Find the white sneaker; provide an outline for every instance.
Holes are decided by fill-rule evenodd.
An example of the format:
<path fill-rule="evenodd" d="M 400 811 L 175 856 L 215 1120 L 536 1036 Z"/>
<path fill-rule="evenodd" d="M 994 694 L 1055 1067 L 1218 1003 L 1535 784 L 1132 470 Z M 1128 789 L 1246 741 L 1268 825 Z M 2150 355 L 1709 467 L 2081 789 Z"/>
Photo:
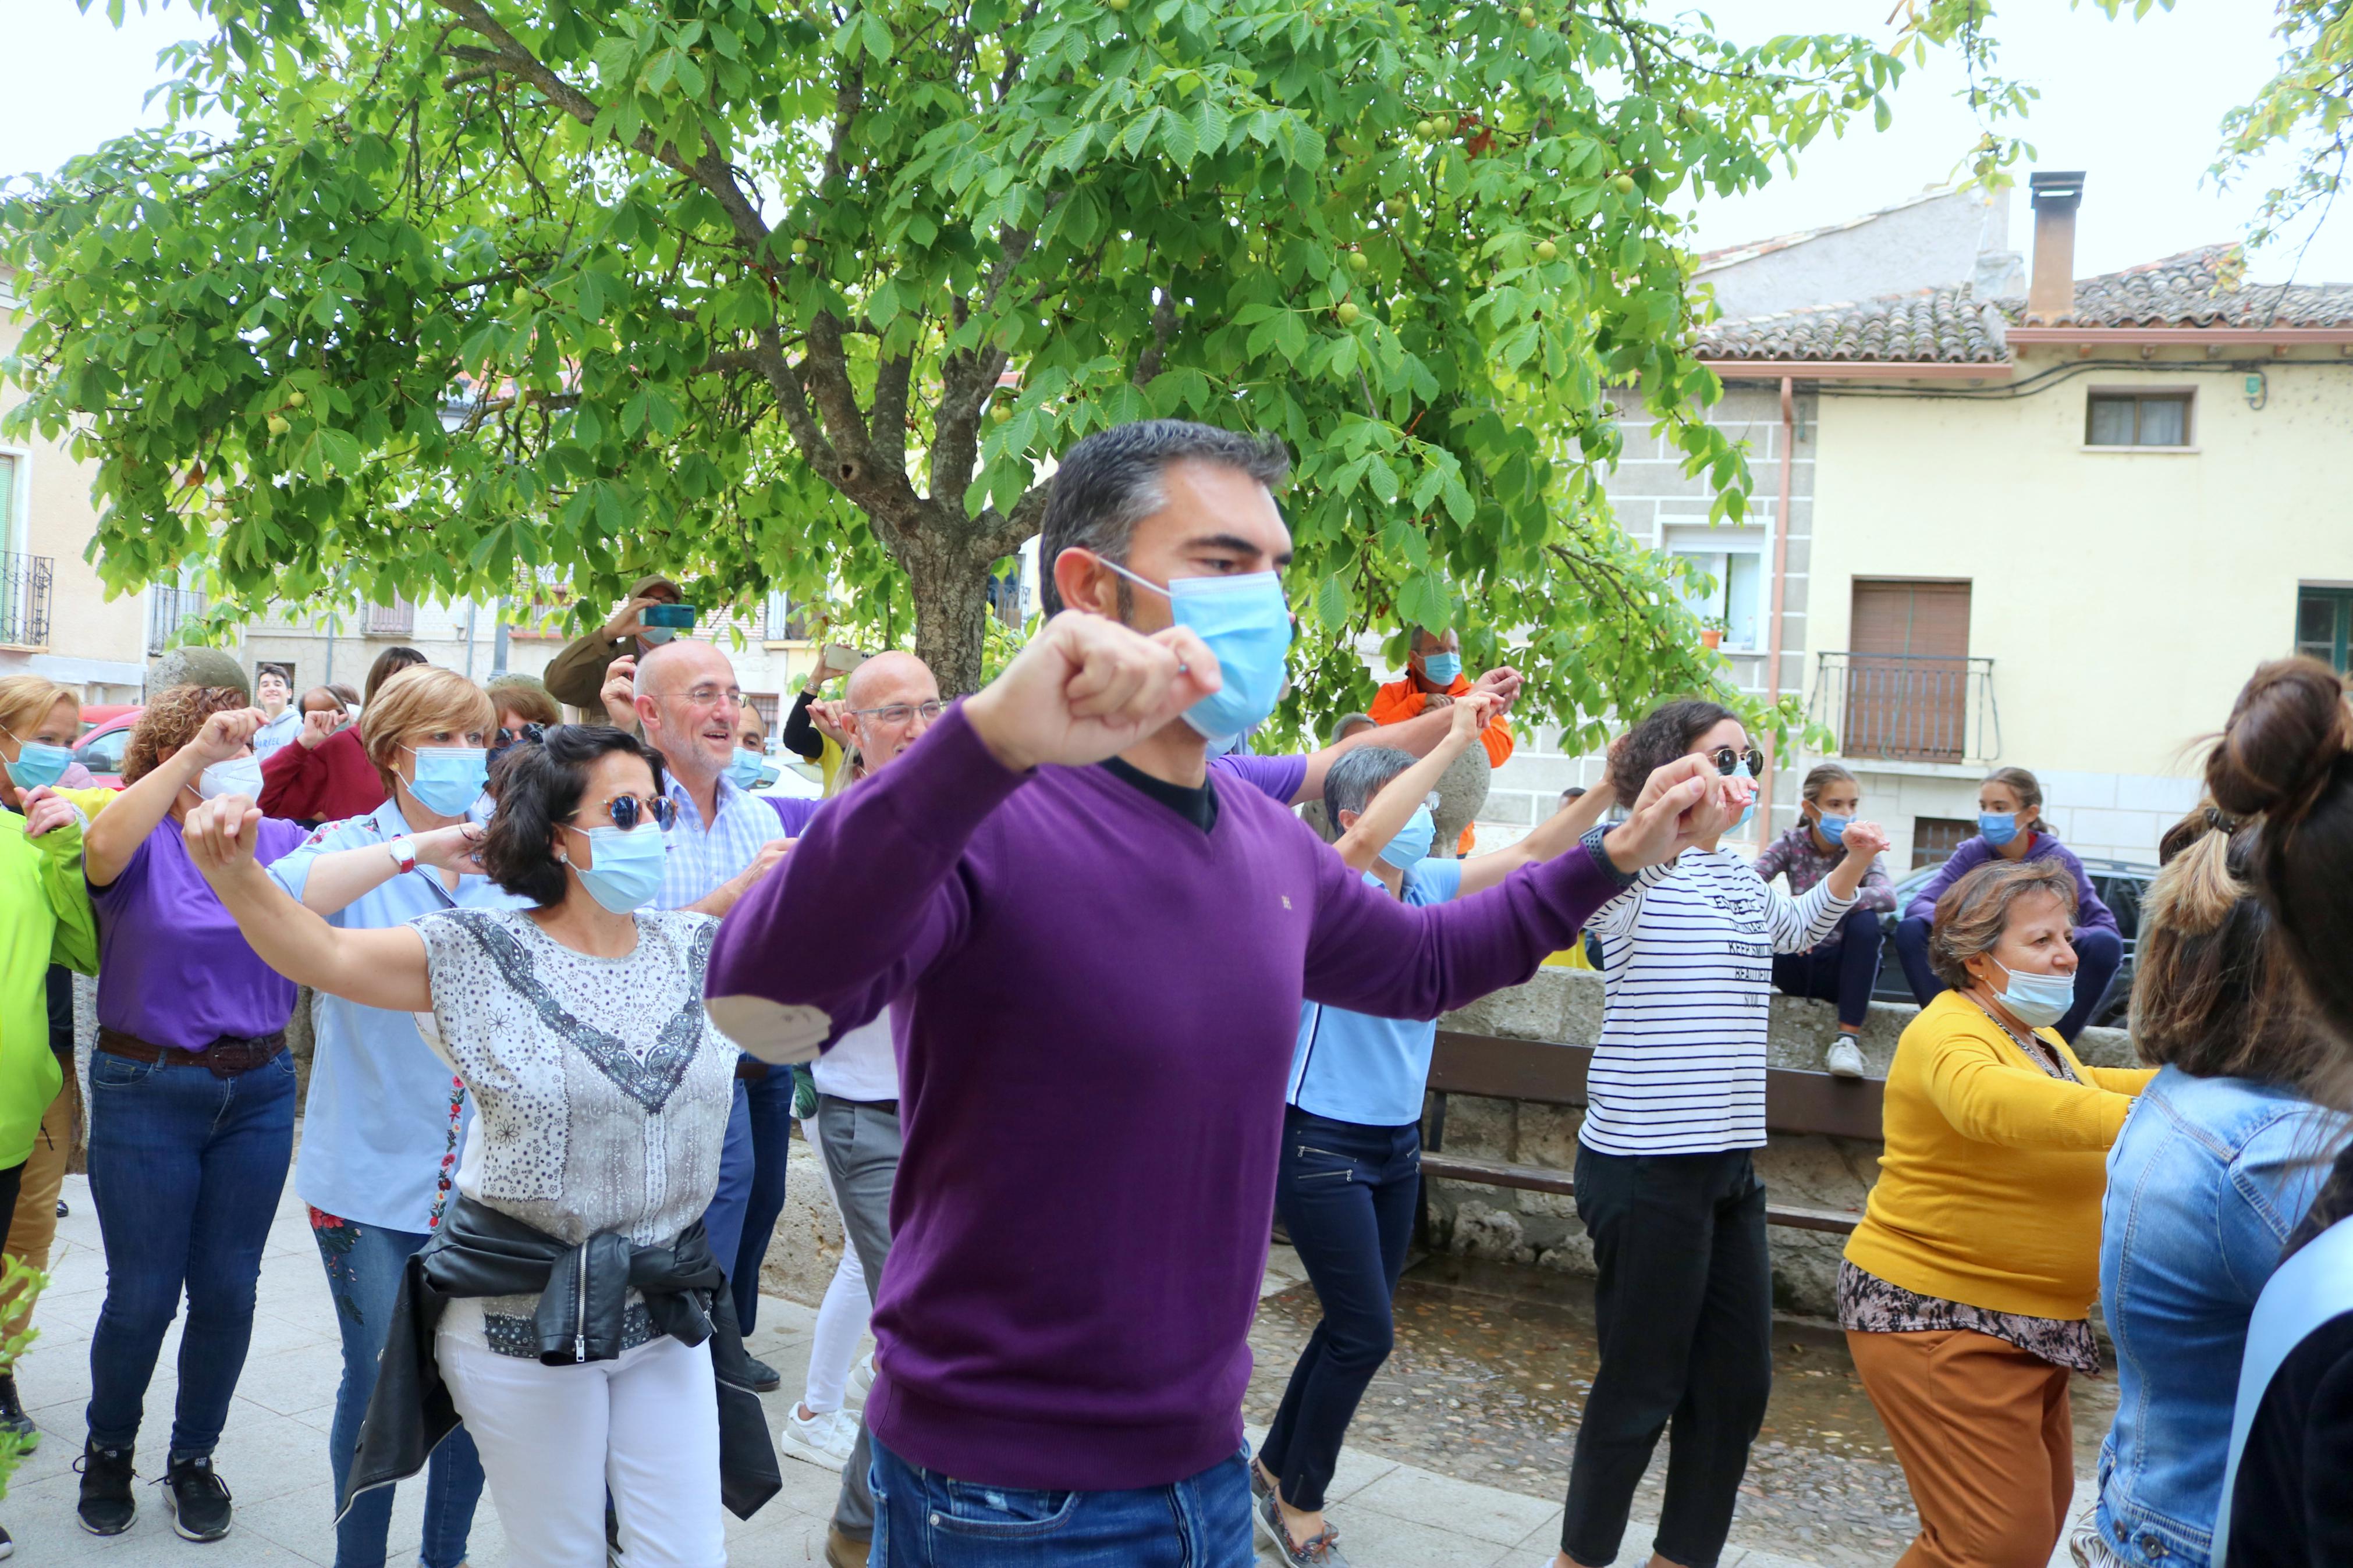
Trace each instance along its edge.
<path fill-rule="evenodd" d="M 872 1352 L 869 1352 L 853 1366 L 850 1382 L 853 1389 L 861 1394 L 870 1390 L 875 1381 L 876 1373 Z"/>
<path fill-rule="evenodd" d="M 1841 1034 L 1836 1042 L 1830 1047 L 1826 1055 L 1826 1068 L 1831 1075 L 1843 1079 L 1858 1079 L 1865 1077 L 1865 1065 L 1859 1048 L 1852 1037 Z"/>
<path fill-rule="evenodd" d="M 805 1420 L 799 1415 L 800 1406 L 796 1405 L 778 1432 L 781 1446 L 795 1458 L 839 1472 L 851 1456 L 858 1430 L 858 1418 L 846 1409 L 817 1414 Z"/>

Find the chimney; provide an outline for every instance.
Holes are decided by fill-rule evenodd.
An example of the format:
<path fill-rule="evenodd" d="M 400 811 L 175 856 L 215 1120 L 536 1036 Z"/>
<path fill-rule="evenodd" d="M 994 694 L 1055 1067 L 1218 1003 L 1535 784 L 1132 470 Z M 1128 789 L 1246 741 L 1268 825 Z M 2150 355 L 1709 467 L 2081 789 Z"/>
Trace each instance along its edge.
<path fill-rule="evenodd" d="M 2083 171 L 2035 173 L 2029 181 L 2036 222 L 2031 271 L 2027 305 L 2027 321 L 2047 324 L 2072 319 L 2073 300 L 2073 263 L 2075 220 L 2085 174 Z"/>

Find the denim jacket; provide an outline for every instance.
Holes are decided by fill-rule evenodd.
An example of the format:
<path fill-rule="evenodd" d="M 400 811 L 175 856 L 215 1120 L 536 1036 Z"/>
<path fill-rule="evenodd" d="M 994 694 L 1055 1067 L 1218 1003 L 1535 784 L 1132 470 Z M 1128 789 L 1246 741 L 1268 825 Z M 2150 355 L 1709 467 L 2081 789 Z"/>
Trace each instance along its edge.
<path fill-rule="evenodd" d="M 2101 1300 L 2117 1351 L 2119 1408 L 2101 1452 L 2096 1527 L 2112 1552 L 2136 1568 L 2200 1568 L 2208 1564 L 2248 1320 L 2289 1233 L 2325 1179 L 2344 1123 L 2284 1089 L 2241 1079 L 2199 1079 L 2168 1065 L 2143 1090 L 2109 1156 L 2101 1254 Z"/>

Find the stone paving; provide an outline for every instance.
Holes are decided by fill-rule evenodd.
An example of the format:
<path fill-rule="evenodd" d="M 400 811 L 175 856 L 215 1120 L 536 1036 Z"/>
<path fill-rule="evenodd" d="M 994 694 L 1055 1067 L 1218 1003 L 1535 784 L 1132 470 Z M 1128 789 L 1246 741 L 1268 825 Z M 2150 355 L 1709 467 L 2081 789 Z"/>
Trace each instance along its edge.
<path fill-rule="evenodd" d="M 90 1335 L 105 1282 L 97 1226 L 84 1177 L 65 1184 L 72 1214 L 60 1224 L 49 1289 L 37 1314 L 42 1335 L 18 1370 L 25 1400 L 46 1435 L 0 1503 L 21 1563 L 291 1568 L 333 1563 L 330 1485 L 324 1446 L 341 1364 L 333 1316 L 302 1206 L 289 1191 L 280 1204 L 265 1258 L 253 1343 L 216 1460 L 237 1501 L 237 1531 L 216 1548 L 174 1538 L 159 1491 L 142 1479 L 139 1520 L 126 1535 L 103 1540 L 84 1534 L 73 1519 Z M 1377 1413 L 1383 1434 L 1346 1452 L 1331 1496 L 1351 1560 L 1361 1568 L 1543 1568 L 1556 1542 L 1563 1464 L 1479 1472 L 1501 1486 L 1447 1473 L 1438 1460 L 1487 1467 L 1485 1448 L 1450 1455 L 1386 1407 Z M 754 1565 L 822 1563 L 824 1525 L 838 1483 L 831 1472 L 786 1458 L 784 1491 L 751 1521 L 729 1521 L 731 1562 Z M 1284 1347 L 1314 1304 L 1286 1248 L 1277 1248 L 1270 1268 L 1253 1415 L 1287 1368 Z M 766 1297 L 752 1349 L 786 1373 L 786 1390 L 765 1401 L 778 1421 L 798 1390 L 815 1313 L 790 1300 Z M 1745 1520 L 1723 1568 L 1827 1568 L 1856 1559 L 1793 1549 L 1770 1519 Z M 156 1475 L 175 1389 L 179 1329 L 174 1326 L 147 1400 L 142 1473 Z M 390 1563 L 414 1563 L 424 1489 L 403 1487 L 396 1510 Z M 499 1568 L 510 1559 L 487 1493 L 473 1531 L 472 1568 Z M 1641 1564 L 1650 1528 L 1638 1520 L 1620 1563 Z M 1437 1426 L 1461 1431 L 1461 1410 L 1440 1398 Z M 1409 1349 L 1398 1375 L 1419 1379 L 1427 1372 Z M 1461 1349 L 1484 1353 L 1475 1324 Z"/>

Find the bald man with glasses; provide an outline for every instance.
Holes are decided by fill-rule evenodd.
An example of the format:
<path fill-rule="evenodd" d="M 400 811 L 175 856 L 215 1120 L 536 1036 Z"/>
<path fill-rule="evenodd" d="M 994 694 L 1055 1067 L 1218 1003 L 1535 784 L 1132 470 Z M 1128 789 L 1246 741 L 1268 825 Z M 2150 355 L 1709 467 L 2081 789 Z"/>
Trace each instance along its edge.
<path fill-rule="evenodd" d="M 732 662 L 710 643 L 681 638 L 653 648 L 638 662 L 631 701 L 640 731 L 667 764 L 667 852 L 658 907 L 722 916 L 780 860 L 817 802 L 752 795 L 724 776 L 736 745 L 744 706 Z M 728 1273 L 740 1324 L 748 1337 L 756 1313 L 759 1265 L 784 1198 L 791 1091 L 790 1076 L 748 1060 L 739 1069 L 716 1191 L 704 1220 L 712 1255 Z M 764 1393 L 781 1385 L 780 1374 L 754 1358 L 755 1388 Z"/>

